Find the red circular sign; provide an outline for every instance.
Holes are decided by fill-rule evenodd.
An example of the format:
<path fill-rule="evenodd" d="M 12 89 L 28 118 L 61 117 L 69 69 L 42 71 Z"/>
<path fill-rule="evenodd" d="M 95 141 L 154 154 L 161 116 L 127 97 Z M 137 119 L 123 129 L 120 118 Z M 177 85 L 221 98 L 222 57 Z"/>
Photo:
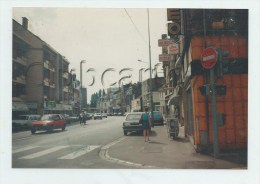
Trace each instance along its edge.
<path fill-rule="evenodd" d="M 216 50 L 214 48 L 210 47 L 209 47 L 205 49 L 204 49 L 201 55 L 201 62 L 202 66 L 206 69 L 210 69 L 214 67 L 218 59 L 218 55 Z"/>

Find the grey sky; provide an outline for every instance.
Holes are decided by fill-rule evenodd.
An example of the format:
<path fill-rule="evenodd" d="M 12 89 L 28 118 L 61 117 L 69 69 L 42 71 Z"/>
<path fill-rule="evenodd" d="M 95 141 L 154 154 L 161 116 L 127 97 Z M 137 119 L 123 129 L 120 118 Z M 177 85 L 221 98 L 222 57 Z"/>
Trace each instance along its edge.
<path fill-rule="evenodd" d="M 82 59 L 87 61 L 83 66 L 83 86 L 88 86 L 92 81 L 92 75 L 95 75 L 96 82 L 94 86 L 89 86 L 88 91 L 89 95 L 103 87 L 101 84 L 101 73 L 108 68 L 115 68 L 115 72 L 110 72 L 106 76 L 105 88 L 123 76 L 132 74 L 132 82 L 138 81 L 139 77 L 139 69 L 143 67 L 148 68 L 148 63 L 143 63 L 136 61 L 139 59 L 149 63 L 148 31 L 148 24 L 147 9 L 143 8 L 128 9 L 120 8 L 13 8 L 13 18 L 21 24 L 22 17 L 27 17 L 29 20 L 29 30 L 49 44 L 61 54 L 65 56 L 70 61 L 70 68 L 76 69 L 77 78 L 79 79 L 80 65 Z M 166 9 L 149 9 L 150 21 L 151 48 L 152 52 L 152 66 L 159 62 L 157 57 L 161 52 L 161 48 L 157 46 L 162 34 L 167 34 L 167 20 Z M 133 68 L 133 72 L 125 72 L 119 75 L 119 71 L 125 67 Z M 97 73 L 85 73 L 90 68 L 94 68 Z M 143 73 L 143 79 L 148 78 L 150 72 Z M 128 79 L 124 83 L 131 82 Z"/>

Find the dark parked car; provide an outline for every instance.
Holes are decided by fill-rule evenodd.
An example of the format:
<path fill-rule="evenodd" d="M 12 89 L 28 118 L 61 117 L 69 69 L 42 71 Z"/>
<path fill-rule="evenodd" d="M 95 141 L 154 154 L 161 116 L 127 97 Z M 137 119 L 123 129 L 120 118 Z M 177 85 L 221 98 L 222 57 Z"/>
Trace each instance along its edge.
<path fill-rule="evenodd" d="M 71 115 L 73 116 L 69 116 L 67 120 L 68 120 L 69 123 L 71 123 L 79 121 L 79 117 L 76 115 Z"/>
<path fill-rule="evenodd" d="M 52 131 L 53 129 L 57 129 L 61 128 L 63 132 L 64 131 L 66 127 L 66 119 L 62 116 L 64 115 L 58 114 L 46 114 L 41 117 L 41 120 L 36 121 L 32 122 L 31 131 L 32 134 L 39 130 Z"/>
<path fill-rule="evenodd" d="M 141 120 L 142 112 L 132 112 L 134 113 L 129 113 L 127 114 L 123 123 L 123 131 L 124 135 L 127 135 L 128 132 L 136 132 L 141 133 L 143 131 L 142 126 Z"/>
<path fill-rule="evenodd" d="M 164 121 L 162 113 L 159 111 L 153 111 L 153 124 L 154 126 L 159 125 L 164 125 Z"/>
<path fill-rule="evenodd" d="M 92 114 L 88 113 L 85 115 L 86 120 L 88 120 L 92 119 Z"/>
<path fill-rule="evenodd" d="M 102 113 L 102 117 L 103 117 L 107 118 L 107 113 Z"/>

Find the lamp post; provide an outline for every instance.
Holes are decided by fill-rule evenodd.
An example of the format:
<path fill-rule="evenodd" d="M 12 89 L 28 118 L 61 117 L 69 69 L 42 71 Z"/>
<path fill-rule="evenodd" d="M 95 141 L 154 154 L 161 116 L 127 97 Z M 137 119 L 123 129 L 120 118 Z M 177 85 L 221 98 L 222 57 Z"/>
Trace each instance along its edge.
<path fill-rule="evenodd" d="M 82 108 L 82 64 L 86 62 L 85 60 L 81 60 L 80 65 L 80 112 Z"/>
<path fill-rule="evenodd" d="M 149 18 L 150 20 L 149 15 L 149 10 L 147 7 L 148 22 L 148 29 L 149 45 L 149 56 L 150 72 L 150 87 L 149 85 L 150 93 L 150 105 L 151 117 L 153 117 L 153 104 L 152 89 L 152 71 L 151 56 L 151 50 L 150 35 L 150 27 Z M 153 122 L 153 118 L 151 118 L 152 124 Z"/>
<path fill-rule="evenodd" d="M 69 77 L 70 81 L 69 80 L 70 88 L 72 90 L 71 92 L 70 90 L 70 95 L 72 91 L 72 97 L 71 99 L 74 101 L 74 91 L 73 82 L 73 78 L 72 74 L 73 76 L 72 72 L 76 70 L 75 69 L 71 69 L 69 73 Z M 69 102 L 69 99 L 68 100 Z"/>
<path fill-rule="evenodd" d="M 139 82 L 143 83 L 142 82 L 142 70 L 146 69 L 145 68 L 141 68 L 140 70 L 139 68 Z"/>
<path fill-rule="evenodd" d="M 156 78 L 157 76 L 157 72 L 158 66 L 162 63 L 158 63 L 154 65 L 155 75 Z"/>

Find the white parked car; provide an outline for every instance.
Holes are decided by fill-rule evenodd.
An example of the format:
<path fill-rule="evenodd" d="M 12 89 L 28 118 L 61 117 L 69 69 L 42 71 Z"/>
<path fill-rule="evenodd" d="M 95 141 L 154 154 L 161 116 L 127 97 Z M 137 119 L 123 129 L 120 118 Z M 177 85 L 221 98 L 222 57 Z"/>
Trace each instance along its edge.
<path fill-rule="evenodd" d="M 101 113 L 95 113 L 94 116 L 94 120 L 99 119 L 103 120 L 102 119 L 102 117 Z"/>
<path fill-rule="evenodd" d="M 12 129 L 15 130 L 30 129 L 31 126 L 33 121 L 38 120 L 42 119 L 41 118 L 41 115 L 22 115 L 18 116 L 19 117 L 13 119 L 12 122 Z"/>

